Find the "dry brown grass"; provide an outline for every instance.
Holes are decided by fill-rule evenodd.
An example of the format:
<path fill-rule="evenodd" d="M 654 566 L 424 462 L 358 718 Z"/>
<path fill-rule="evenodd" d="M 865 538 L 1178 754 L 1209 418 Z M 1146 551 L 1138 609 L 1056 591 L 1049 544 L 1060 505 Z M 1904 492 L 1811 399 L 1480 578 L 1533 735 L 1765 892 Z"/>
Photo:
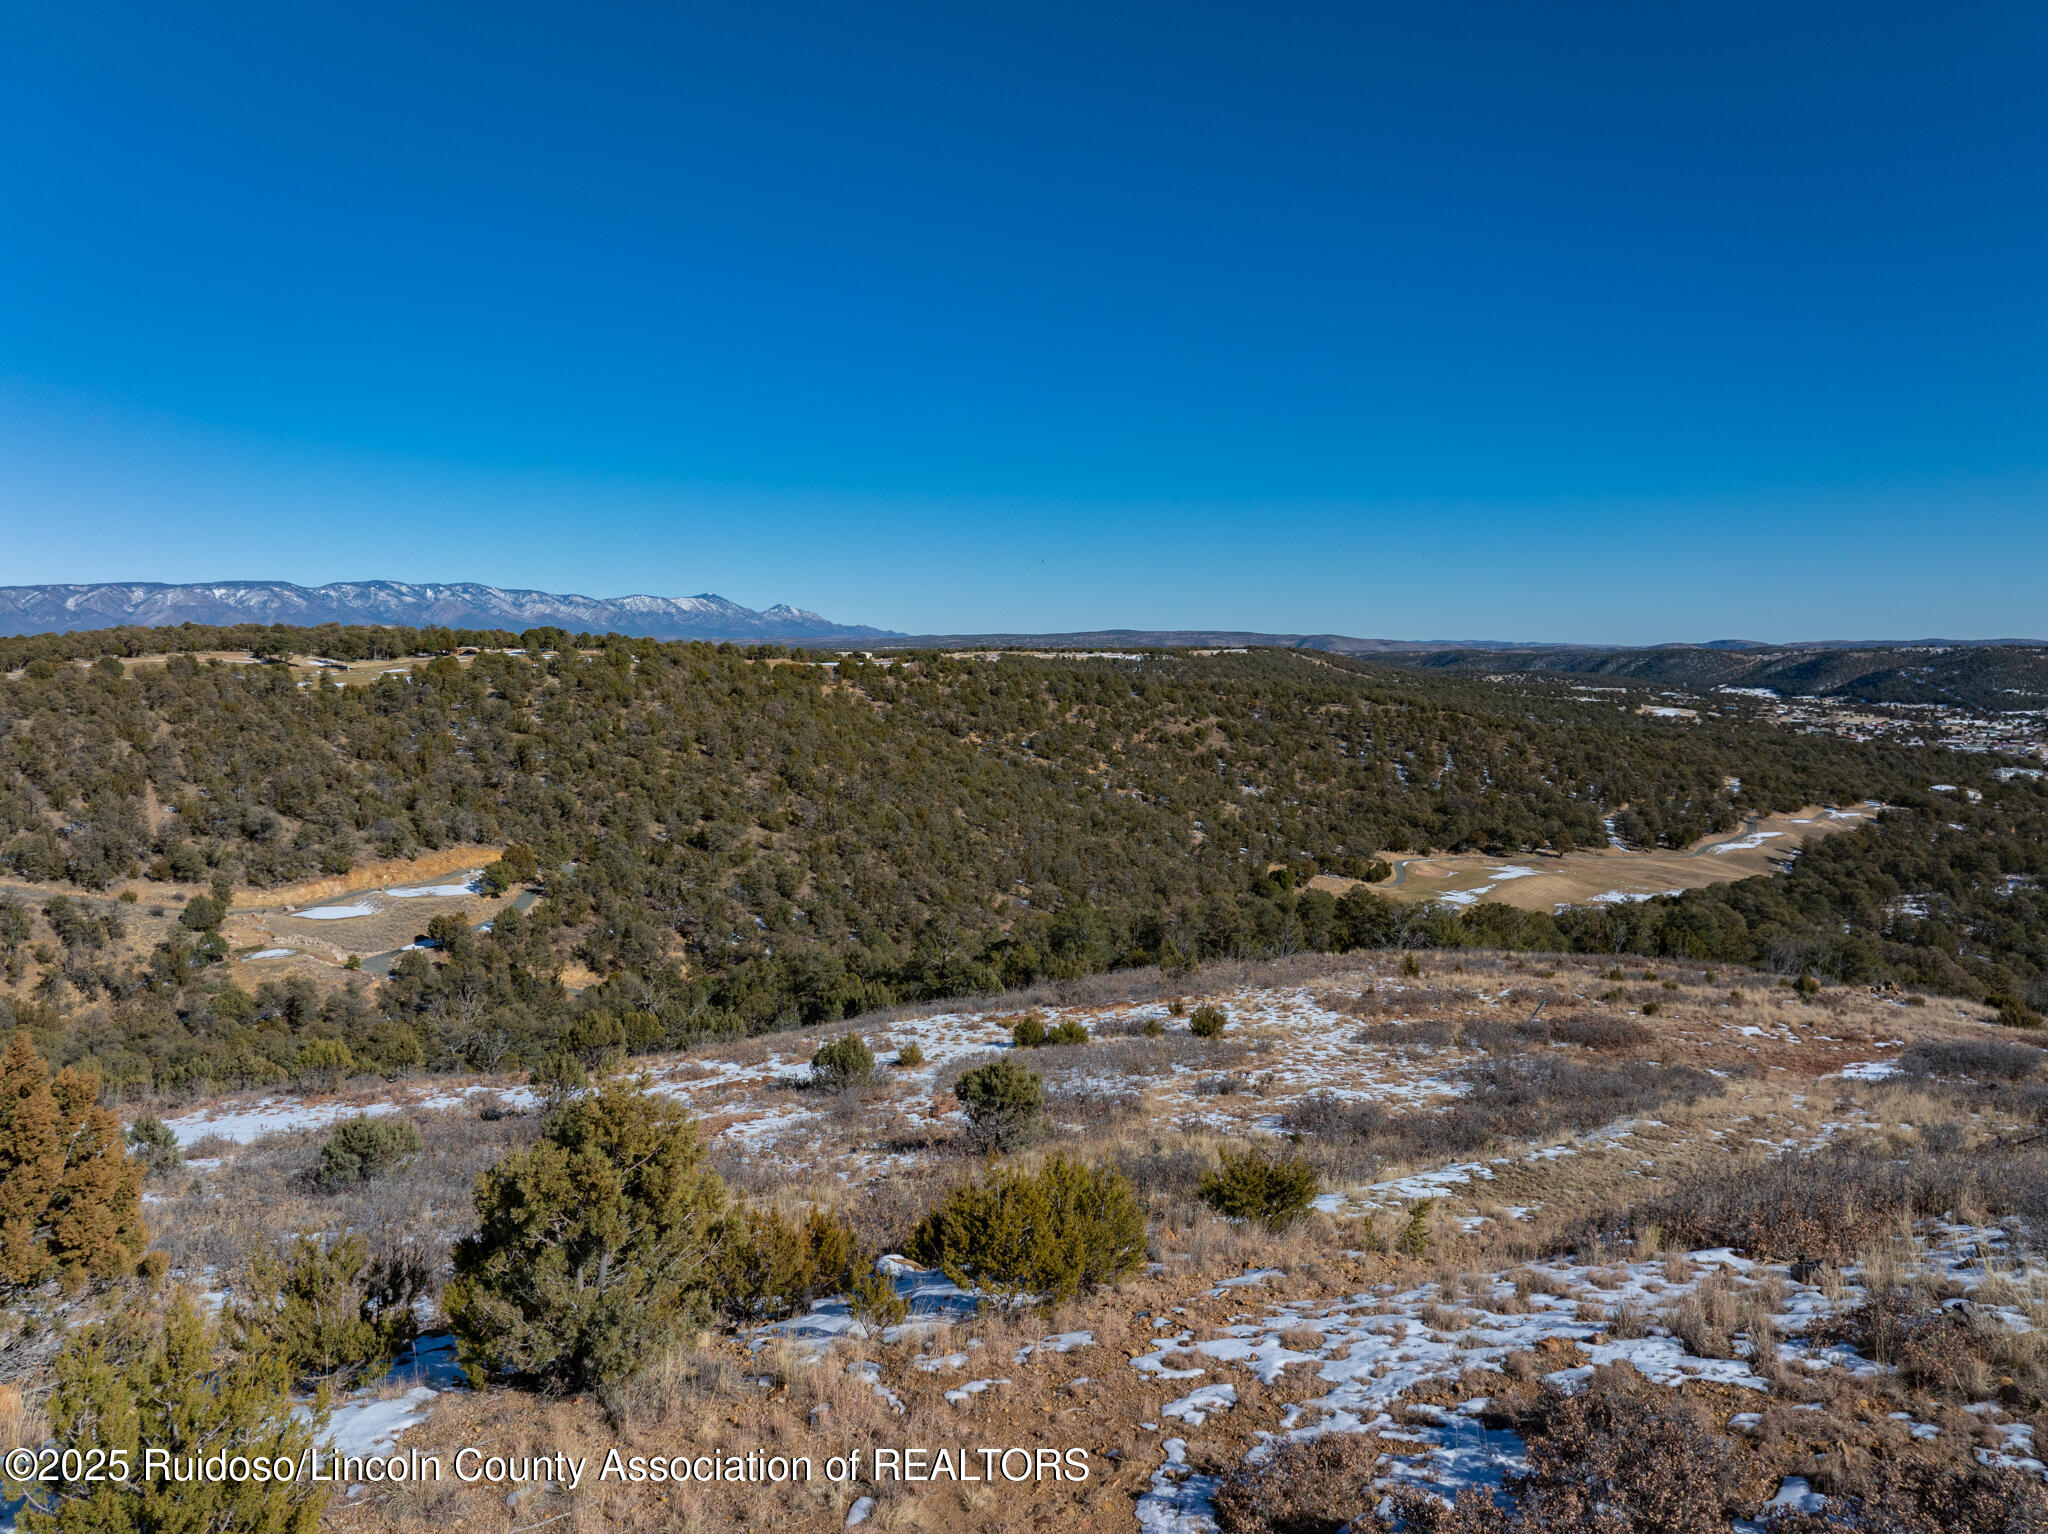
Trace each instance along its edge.
<path fill-rule="evenodd" d="M 1452 1338 L 1468 1335 L 1473 1307 L 1528 1313 L 1535 1296 L 1565 1287 L 1531 1264 L 1574 1249 L 1595 1272 L 1585 1314 L 1613 1336 L 1642 1335 L 1652 1308 L 1615 1298 L 1608 1266 L 1660 1258 L 1666 1285 L 1692 1280 L 1691 1234 L 1627 1215 L 1750 1154 L 1762 1159 L 1822 1138 L 1893 1162 L 2004 1167 L 1995 1140 L 2033 1126 L 2017 1086 L 1982 1087 L 1937 1076 L 1874 1082 L 1840 1079 L 1843 1064 L 1898 1055 L 1890 1041 L 1969 1041 L 1985 1031 L 1950 1008 L 1909 1008 L 1839 990 L 1809 1004 L 1744 973 L 1633 965 L 1615 982 L 1597 960 L 1425 954 L 1423 976 L 1401 974 L 1398 955 L 1304 956 L 1274 966 L 1092 977 L 1002 998 L 998 1008 L 1082 1007 L 1097 1038 L 1085 1047 L 1032 1051 L 1052 1090 L 1052 1136 L 1015 1160 L 1029 1166 L 1055 1150 L 1124 1169 L 1149 1209 L 1152 1272 L 1051 1314 L 991 1312 L 930 1339 L 931 1352 L 968 1354 L 965 1370 L 916 1370 L 917 1344 L 838 1346 L 822 1362 L 713 1335 L 652 1362 L 640 1379 L 604 1397 L 551 1402 L 505 1390 L 445 1397 L 407 1443 L 447 1453 L 464 1443 L 594 1455 L 753 1446 L 816 1455 L 907 1444 L 1087 1447 L 1096 1474 L 1081 1486 L 591 1487 L 568 1498 L 539 1492 L 507 1508 L 503 1488 L 418 1487 L 358 1498 L 329 1515 L 333 1527 L 401 1531 L 566 1529 L 838 1529 L 855 1494 L 877 1495 L 874 1530 L 1128 1529 L 1167 1435 L 1139 1427 L 1191 1382 L 1156 1380 L 1124 1364 L 1183 1328 L 1204 1341 L 1282 1299 L 1301 1307 L 1282 1342 L 1304 1353 L 1324 1345 L 1315 1308 L 1390 1286 L 1439 1286 L 1427 1323 Z M 1404 1198 L 1367 1199 L 1366 1185 L 1469 1158 L 1405 1138 L 1322 1161 L 1331 1187 L 1354 1197 L 1341 1216 L 1315 1214 L 1281 1235 L 1215 1217 L 1195 1197 L 1199 1177 L 1268 1115 L 1294 1111 L 1305 1090 L 1285 1077 L 1282 1033 L 1239 1025 L 1214 1042 L 1189 1038 L 1181 1017 L 1158 1039 L 1115 1026 L 1118 1008 L 1216 996 L 1237 1007 L 1255 985 L 1306 986 L 1352 1016 L 1328 1042 L 1362 1070 L 1399 1055 L 1422 1075 L 1533 1055 L 1585 1071 L 1716 1070 L 1715 1094 L 1619 1101 L 1610 1117 L 1636 1120 L 1610 1135 L 1506 1133 L 1485 1152 L 1493 1177 L 1443 1187 L 1420 1258 L 1388 1253 Z M 943 1187 L 983 1170 L 944 1125 L 912 1119 L 952 1109 L 943 1087 L 896 1078 L 836 1101 L 759 1082 L 709 1086 L 710 1065 L 801 1061 L 841 1025 L 703 1046 L 648 1065 L 696 1088 L 708 1123 L 724 1125 L 766 1109 L 823 1108 L 780 1142 L 713 1141 L 714 1162 L 738 1191 L 788 1211 L 836 1206 L 875 1250 L 894 1250 Z M 293 1230 L 355 1228 L 440 1249 L 469 1226 L 469 1182 L 484 1165 L 534 1134 L 533 1118 L 422 1117 L 429 1152 L 407 1177 L 336 1197 L 304 1183 L 322 1134 L 287 1135 L 221 1151 L 221 1166 L 154 1182 L 149 1219 L 181 1268 L 234 1267 L 249 1248 Z M 1902 1434 L 1889 1411 L 1949 1412 L 1956 1429 L 1917 1454 L 1966 1456 L 1987 1430 L 1957 1406 L 1964 1386 L 2039 1378 L 2041 1343 L 1970 1320 L 1903 1374 L 1874 1382 L 1774 1368 L 1764 1291 L 1710 1275 L 1699 1294 L 1670 1307 L 1670 1324 L 1702 1353 L 1749 1353 L 1775 1386 L 1767 1431 L 1743 1442 L 1760 1475 L 1811 1471 L 1822 1425 L 1852 1452 L 1885 1450 Z M 1195 1364 L 1239 1386 L 1239 1406 L 1184 1430 L 1196 1467 L 1228 1474 L 1291 1402 L 1320 1392 L 1294 1367 L 1274 1387 L 1196 1355 Z M 1505 1376 L 1443 1383 L 1446 1402 L 1517 1390 L 1585 1356 L 1564 1343 L 1508 1362 Z M 1939 1308 L 1882 1220 L 1876 1237 L 1841 1255 Z M 1979 1298 L 2048 1321 L 2039 1278 L 2015 1266 Z M 2016 1172 L 1958 1182 L 1958 1214 L 2016 1199 Z M 1017 1350 L 1054 1331 L 1094 1331 L 1096 1346 L 1014 1362 Z M 1691 1388 L 1716 1422 L 1759 1405 L 1756 1393 Z M 887 1049 L 892 1019 L 960 1009 L 949 1004 L 872 1015 L 851 1026 Z M 900 1417 L 847 1363 L 871 1361 L 906 1406 Z M 1284 1270 L 1256 1288 L 1210 1289 L 1252 1267 Z M 1011 1382 L 952 1405 L 943 1392 L 982 1377 Z M 1202 1077 L 1234 1078 L 1245 1090 L 1202 1096 Z M 395 1089 L 359 1082 L 349 1094 L 362 1102 Z M 1570 1120 L 1579 1130 L 1616 1128 L 1592 1112 Z M 1512 1298 L 1492 1300 L 1493 1273 L 1510 1278 Z"/>

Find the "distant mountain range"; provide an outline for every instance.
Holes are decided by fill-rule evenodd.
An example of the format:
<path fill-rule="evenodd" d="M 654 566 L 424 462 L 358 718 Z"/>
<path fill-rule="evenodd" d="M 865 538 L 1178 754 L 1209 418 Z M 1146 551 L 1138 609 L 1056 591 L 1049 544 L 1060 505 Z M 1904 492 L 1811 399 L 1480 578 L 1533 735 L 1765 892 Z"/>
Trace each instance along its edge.
<path fill-rule="evenodd" d="M 1552 641 L 1465 639 L 1402 640 L 1327 634 L 1296 634 L 1217 630 L 1162 631 L 1113 629 L 1054 633 L 996 633 L 892 636 L 886 643 L 889 648 L 974 648 L 1109 649 L 1269 647 L 1305 649 L 1364 656 L 1527 655 L 1609 656 L 1651 652 L 1797 652 L 1936 649 L 2042 648 L 2048 641 L 2012 638 L 1979 640 L 1927 639 L 1899 640 L 1820 640 L 1783 643 L 1738 639 L 1632 645 L 1562 644 Z"/>
<path fill-rule="evenodd" d="M 20 635 L 132 626 L 272 624 L 311 626 L 330 623 L 510 630 L 552 626 L 575 632 L 617 632 L 642 637 L 715 641 L 809 643 L 885 641 L 899 637 L 877 628 L 836 623 L 816 613 L 781 604 L 757 611 L 712 594 L 675 598 L 641 595 L 604 599 L 489 586 L 477 583 L 417 584 L 389 581 L 337 582 L 311 588 L 272 580 L 183 584 L 140 582 L 0 587 L 0 634 Z"/>
<path fill-rule="evenodd" d="M 907 634 L 833 620 L 786 604 L 757 611 L 713 594 L 674 598 L 644 595 L 603 598 L 496 587 L 472 582 L 419 584 L 374 580 L 307 587 L 281 581 L 230 581 L 184 584 L 128 582 L 0 587 L 0 635 L 23 635 L 120 627 L 353 624 L 511 630 L 541 627 L 666 639 L 912 648 L 1017 647 L 1083 649 L 1282 647 L 1391 658 L 1430 656 L 1455 667 L 1450 655 L 1516 654 L 1547 670 L 1591 671 L 1631 664 L 1602 658 L 1674 652 L 1801 652 L 2038 646 L 2038 639 L 1809 641 L 1781 645 L 1739 638 L 1653 646 L 1563 645 L 1548 641 L 1461 639 L 1410 640 L 1226 630 L 1101 630 L 1052 633 Z M 1750 668 L 1708 666 L 1716 674 Z"/>

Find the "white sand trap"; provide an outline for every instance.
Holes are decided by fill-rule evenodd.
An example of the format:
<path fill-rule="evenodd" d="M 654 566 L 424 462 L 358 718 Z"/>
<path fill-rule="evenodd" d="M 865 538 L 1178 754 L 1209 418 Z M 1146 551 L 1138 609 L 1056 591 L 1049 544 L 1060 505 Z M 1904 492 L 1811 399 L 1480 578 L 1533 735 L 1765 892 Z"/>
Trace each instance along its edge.
<path fill-rule="evenodd" d="M 379 908 L 370 904 L 352 904 L 348 905 L 316 907 L 291 914 L 298 918 L 320 921 L 348 919 L 377 913 Z"/>

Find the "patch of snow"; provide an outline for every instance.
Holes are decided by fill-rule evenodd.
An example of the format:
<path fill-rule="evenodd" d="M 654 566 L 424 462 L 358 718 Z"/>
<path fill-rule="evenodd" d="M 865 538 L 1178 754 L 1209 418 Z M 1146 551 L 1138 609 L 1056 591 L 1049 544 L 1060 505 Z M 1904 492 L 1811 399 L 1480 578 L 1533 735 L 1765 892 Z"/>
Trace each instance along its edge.
<path fill-rule="evenodd" d="M 379 907 L 369 904 L 354 904 L 316 907 L 289 914 L 296 918 L 321 921 L 349 919 L 377 913 Z"/>
<path fill-rule="evenodd" d="M 949 1403 L 957 1406 L 966 1404 L 973 1396 L 998 1385 L 1006 1385 L 1011 1382 L 1006 1378 L 1000 1379 L 981 1379 L 967 1382 L 961 1387 L 944 1392 L 944 1399 Z"/>
<path fill-rule="evenodd" d="M 1761 846 L 1767 840 L 1781 837 L 1786 833 L 1774 831 L 1757 831 L 1740 838 L 1716 845 L 1710 850 L 1717 855 L 1740 850 L 1752 850 Z"/>
<path fill-rule="evenodd" d="M 1818 1513 L 1825 1508 L 1827 1497 L 1812 1490 L 1810 1483 L 1801 1476 L 1786 1476 L 1777 1492 L 1765 1506 L 1764 1511 L 1780 1508 L 1795 1512 Z"/>
<path fill-rule="evenodd" d="M 421 1384 L 392 1399 L 348 1401 L 334 1407 L 320 1445 L 342 1456 L 357 1456 L 389 1453 L 400 1433 L 426 1420 L 428 1404 L 441 1392 Z"/>
<path fill-rule="evenodd" d="M 1235 1385 L 1223 1381 L 1198 1387 L 1187 1395 L 1167 1404 L 1161 1408 L 1161 1416 L 1178 1418 L 1193 1426 L 1198 1426 L 1210 1415 L 1235 1407 L 1237 1396 Z"/>
<path fill-rule="evenodd" d="M 1166 1460 L 1152 1476 L 1151 1489 L 1139 1497 L 1135 1508 L 1140 1534 L 1218 1534 L 1213 1498 L 1220 1485 L 1220 1477 L 1196 1473 L 1186 1460 L 1186 1441 L 1178 1437 L 1165 1440 Z"/>
<path fill-rule="evenodd" d="M 212 1136 L 244 1145 L 268 1134 L 310 1129 L 323 1129 L 346 1117 L 382 1115 L 397 1111 L 397 1105 L 389 1103 L 356 1104 L 343 1102 L 302 1103 L 265 1099 L 254 1105 L 221 1113 L 209 1109 L 165 1120 L 181 1148 Z"/>
<path fill-rule="evenodd" d="M 382 893 L 393 898 L 404 899 L 427 897 L 439 897 L 448 898 L 477 893 L 481 870 L 465 875 L 462 882 L 450 884 L 439 884 L 426 886 L 385 889 Z"/>
<path fill-rule="evenodd" d="M 1047 1353 L 1066 1353 L 1076 1348 L 1094 1345 L 1095 1339 L 1092 1331 L 1078 1331 L 1053 1335 L 1034 1343 L 1022 1345 L 1016 1352 L 1012 1361 L 1022 1365 L 1034 1352 Z"/>
<path fill-rule="evenodd" d="M 980 1308 L 981 1297 L 953 1283 L 937 1271 L 921 1268 L 897 1254 L 877 1258 L 876 1271 L 892 1279 L 896 1295 L 908 1306 L 905 1321 L 882 1330 L 884 1343 L 919 1335 L 935 1325 L 968 1318 Z M 868 1327 L 851 1315 L 850 1296 L 842 1294 L 815 1301 L 809 1311 L 757 1327 L 750 1342 L 756 1348 L 779 1336 L 821 1351 L 840 1337 L 863 1338 L 869 1335 Z"/>

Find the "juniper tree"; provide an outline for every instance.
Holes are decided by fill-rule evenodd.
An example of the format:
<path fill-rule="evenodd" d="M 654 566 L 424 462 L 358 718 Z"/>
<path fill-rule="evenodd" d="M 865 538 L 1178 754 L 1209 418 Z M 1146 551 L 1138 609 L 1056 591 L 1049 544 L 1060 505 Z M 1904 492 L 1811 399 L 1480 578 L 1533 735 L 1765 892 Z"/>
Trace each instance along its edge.
<path fill-rule="evenodd" d="M 109 1279 L 130 1273 L 146 1245 L 147 1233 L 139 1212 L 143 1165 L 128 1156 L 120 1123 L 111 1112 L 96 1104 L 99 1076 L 67 1067 L 52 1078 L 28 1031 L 19 1030 L 0 1059 L 0 1282 L 22 1287 L 56 1276 Z"/>
<path fill-rule="evenodd" d="M 71 1334 L 54 1359 L 55 1387 L 45 1407 L 53 1445 L 60 1450 L 123 1452 L 131 1471 L 128 1480 L 38 1482 L 18 1521 L 27 1534 L 184 1534 L 188 1531 L 232 1530 L 237 1534 L 315 1534 L 328 1491 L 302 1476 L 289 1480 L 144 1477 L 143 1449 L 162 1449 L 173 1455 L 300 1461 L 327 1419 L 324 1399 L 303 1407 L 291 1397 L 291 1370 L 282 1352 L 261 1334 L 246 1335 L 235 1347 L 219 1325 L 204 1318 L 181 1290 L 160 1304 L 132 1304 Z M 58 1469 L 86 1468 L 84 1453 L 68 1460 L 60 1453 Z"/>
<path fill-rule="evenodd" d="M 1007 1151 L 1022 1147 L 1035 1137 L 1044 1099 L 1043 1078 L 1006 1055 L 963 1074 L 955 1084 L 954 1092 L 969 1117 L 969 1139 L 979 1148 L 989 1151 Z"/>
<path fill-rule="evenodd" d="M 454 1273 L 442 1300 L 473 1378 L 505 1373 L 566 1390 L 623 1380 L 643 1361 L 712 1314 L 728 1201 L 725 1185 L 704 1164 L 704 1151 L 690 1118 L 677 1103 L 625 1083 L 611 1082 L 566 1101 L 551 1114 L 541 1143 L 504 1159 L 478 1177 L 475 1194 L 477 1230 L 454 1247 Z"/>

